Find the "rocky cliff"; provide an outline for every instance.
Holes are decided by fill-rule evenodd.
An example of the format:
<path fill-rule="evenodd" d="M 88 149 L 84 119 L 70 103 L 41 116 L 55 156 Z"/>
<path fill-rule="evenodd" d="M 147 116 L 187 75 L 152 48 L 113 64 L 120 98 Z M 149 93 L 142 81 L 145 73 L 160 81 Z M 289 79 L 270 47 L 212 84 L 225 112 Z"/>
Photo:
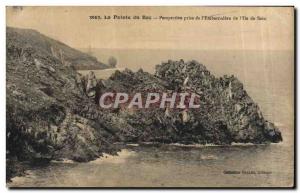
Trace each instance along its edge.
<path fill-rule="evenodd" d="M 12 28 L 7 28 L 6 36 L 7 38 L 6 47 L 7 51 L 6 72 L 6 118 L 7 126 L 6 130 L 7 134 L 7 173 L 8 179 L 18 173 L 18 162 L 23 161 L 38 162 L 64 158 L 79 161 L 87 161 L 98 157 L 104 152 L 112 153 L 115 151 L 113 146 L 111 145 L 116 138 L 112 131 L 101 126 L 101 113 L 94 104 L 94 101 L 87 97 L 82 88 L 80 78 L 76 72 L 72 67 L 74 63 L 86 61 L 95 62 L 94 59 L 68 47 L 61 43 L 46 37 L 33 30 L 29 30 Z M 56 53 L 57 48 L 63 52 L 63 59 Z"/>

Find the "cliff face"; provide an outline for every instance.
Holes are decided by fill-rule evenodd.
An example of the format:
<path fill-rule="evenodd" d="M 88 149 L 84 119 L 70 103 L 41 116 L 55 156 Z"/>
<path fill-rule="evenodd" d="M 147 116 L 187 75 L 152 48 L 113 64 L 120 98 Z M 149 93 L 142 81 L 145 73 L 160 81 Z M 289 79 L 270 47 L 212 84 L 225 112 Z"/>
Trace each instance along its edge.
<path fill-rule="evenodd" d="M 78 161 L 87 161 L 96 158 L 104 152 L 114 152 L 114 147 L 111 145 L 115 139 L 114 134 L 108 129 L 102 127 L 100 121 L 101 113 L 94 104 L 94 101 L 87 97 L 82 88 L 80 79 L 74 70 L 64 63 L 66 61 L 71 62 L 78 59 L 74 56 L 80 52 L 75 51 L 60 43 L 45 37 L 35 31 L 11 28 L 7 28 L 7 35 L 6 94 L 7 150 L 8 169 L 7 174 L 9 178 L 17 173 L 14 169 L 13 160 L 24 161 L 48 160 L 62 158 L 72 159 Z M 63 61 L 52 52 L 51 47 L 60 47 L 64 52 L 66 57 Z M 85 59 L 91 60 L 87 56 Z"/>
<path fill-rule="evenodd" d="M 125 121 L 130 127 L 131 135 L 124 137 L 124 141 L 139 142 L 187 143 L 215 144 L 231 144 L 232 142 L 245 143 L 257 143 L 280 142 L 282 139 L 280 131 L 271 123 L 265 120 L 258 106 L 249 96 L 243 88 L 243 84 L 233 76 L 226 76 L 219 78 L 214 77 L 206 68 L 205 66 L 195 61 L 191 61 L 186 63 L 182 61 L 170 61 L 156 66 L 156 74 L 152 75 L 141 70 L 135 73 L 129 70 L 121 72 L 118 71 L 107 80 L 104 81 L 100 92 L 111 91 L 131 93 L 146 93 L 150 91 L 163 92 L 182 92 L 188 89 L 193 92 L 198 94 L 200 98 L 200 108 L 196 109 L 180 110 L 168 110 L 159 108 L 143 109 L 136 109 L 132 111 L 128 109 L 121 109 L 109 111 Z"/>

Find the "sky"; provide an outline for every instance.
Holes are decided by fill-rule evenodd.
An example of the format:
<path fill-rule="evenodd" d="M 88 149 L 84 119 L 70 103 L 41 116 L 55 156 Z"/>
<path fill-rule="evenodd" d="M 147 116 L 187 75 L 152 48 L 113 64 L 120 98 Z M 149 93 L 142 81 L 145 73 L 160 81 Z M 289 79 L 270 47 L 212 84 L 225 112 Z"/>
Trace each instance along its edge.
<path fill-rule="evenodd" d="M 46 35 L 63 42 L 72 47 L 77 48 L 86 48 L 90 47 L 95 48 L 118 49 L 165 49 L 194 50 L 293 50 L 294 34 L 293 20 L 294 16 L 293 7 L 201 7 L 193 6 L 195 7 L 20 7 L 6 7 L 7 26 L 25 28 L 35 29 Z M 93 15 L 106 16 L 120 15 L 137 16 L 147 15 L 154 18 L 177 16 L 226 16 L 230 17 L 237 16 L 257 17 L 258 16 L 267 18 L 265 20 L 256 20 L 214 21 L 202 20 L 176 21 L 172 20 L 168 21 L 159 19 L 153 20 L 92 20 L 88 17 Z"/>

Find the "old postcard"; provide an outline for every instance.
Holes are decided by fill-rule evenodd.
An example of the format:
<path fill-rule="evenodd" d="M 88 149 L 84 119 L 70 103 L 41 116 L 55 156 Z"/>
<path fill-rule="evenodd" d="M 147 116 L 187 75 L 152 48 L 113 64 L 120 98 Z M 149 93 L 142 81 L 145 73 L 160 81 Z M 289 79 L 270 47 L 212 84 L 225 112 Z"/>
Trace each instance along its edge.
<path fill-rule="evenodd" d="M 294 156 L 294 79 L 294 7 L 209 7 L 187 6 L 126 7 L 42 6 L 7 6 L 6 11 L 6 167 L 7 186 L 11 188 L 67 187 L 72 188 L 80 187 L 113 188 L 127 187 L 160 188 L 192 187 L 205 188 L 231 188 L 260 187 L 269 188 L 294 187 L 295 169 Z"/>

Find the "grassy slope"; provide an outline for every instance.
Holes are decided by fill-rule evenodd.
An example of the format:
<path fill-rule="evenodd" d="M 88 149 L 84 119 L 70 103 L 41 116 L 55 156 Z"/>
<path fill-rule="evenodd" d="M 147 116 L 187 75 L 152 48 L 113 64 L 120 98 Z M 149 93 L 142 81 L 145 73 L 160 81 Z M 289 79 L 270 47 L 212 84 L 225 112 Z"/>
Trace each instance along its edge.
<path fill-rule="evenodd" d="M 13 35 L 20 37 L 15 43 L 26 46 L 30 41 L 30 44 L 36 48 L 37 52 L 50 54 L 54 57 L 58 59 L 63 63 L 67 65 L 71 65 L 77 68 L 84 68 L 89 67 L 93 69 L 103 69 L 108 68 L 108 65 L 100 62 L 94 57 L 82 52 L 72 48 L 61 42 L 57 41 L 42 34 L 37 31 L 29 29 L 22 29 L 7 27 L 7 33 Z"/>

